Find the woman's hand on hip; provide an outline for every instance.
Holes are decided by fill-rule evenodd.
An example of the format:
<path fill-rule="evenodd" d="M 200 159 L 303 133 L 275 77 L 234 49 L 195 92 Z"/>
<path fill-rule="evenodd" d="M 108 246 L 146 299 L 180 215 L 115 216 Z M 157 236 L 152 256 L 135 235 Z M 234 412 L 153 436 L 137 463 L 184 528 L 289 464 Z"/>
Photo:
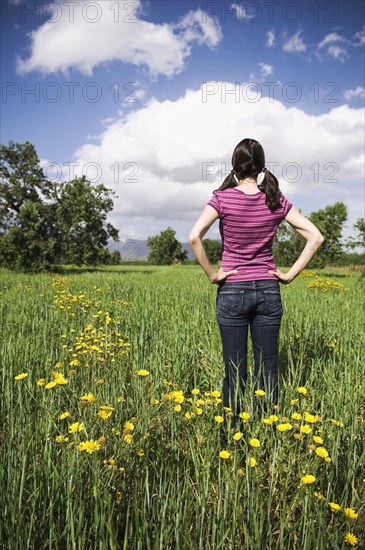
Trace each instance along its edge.
<path fill-rule="evenodd" d="M 276 271 L 269 270 L 268 273 L 269 274 L 276 276 L 281 283 L 285 284 L 289 284 L 291 281 L 292 280 L 288 274 L 289 273 L 285 273 L 277 269 Z"/>
<path fill-rule="evenodd" d="M 238 270 L 223 271 L 221 267 L 220 267 L 218 271 L 210 278 L 210 282 L 213 284 L 216 284 L 225 279 L 227 276 L 237 274 L 238 272 Z"/>

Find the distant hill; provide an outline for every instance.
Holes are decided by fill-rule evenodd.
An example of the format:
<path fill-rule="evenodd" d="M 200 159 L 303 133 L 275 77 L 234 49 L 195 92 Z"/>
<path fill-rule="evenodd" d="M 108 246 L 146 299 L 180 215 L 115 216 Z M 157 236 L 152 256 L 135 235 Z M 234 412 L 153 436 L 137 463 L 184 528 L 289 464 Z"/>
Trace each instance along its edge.
<path fill-rule="evenodd" d="M 150 252 L 150 247 L 147 246 L 147 240 L 128 239 L 125 241 L 115 242 L 113 241 L 108 244 L 108 249 L 112 251 L 117 249 L 120 253 L 122 261 L 146 260 Z M 195 259 L 195 257 L 189 243 L 182 243 L 182 250 L 186 249 L 188 252 L 188 259 L 191 260 Z"/>

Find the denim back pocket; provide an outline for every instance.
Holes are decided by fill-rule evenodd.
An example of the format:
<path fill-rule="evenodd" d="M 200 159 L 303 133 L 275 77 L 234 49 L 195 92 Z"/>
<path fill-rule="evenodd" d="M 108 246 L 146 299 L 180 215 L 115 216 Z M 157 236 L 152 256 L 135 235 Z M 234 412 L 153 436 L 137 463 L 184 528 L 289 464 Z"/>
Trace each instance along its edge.
<path fill-rule="evenodd" d="M 227 291 L 222 290 L 217 293 L 216 304 L 216 312 L 218 316 L 228 318 L 233 318 L 238 317 L 242 315 L 242 311 L 244 290 L 231 291 L 225 290 Z"/>
<path fill-rule="evenodd" d="M 265 314 L 272 316 L 279 316 L 283 315 L 283 309 L 280 290 L 278 287 L 278 289 L 268 290 L 264 290 Z"/>

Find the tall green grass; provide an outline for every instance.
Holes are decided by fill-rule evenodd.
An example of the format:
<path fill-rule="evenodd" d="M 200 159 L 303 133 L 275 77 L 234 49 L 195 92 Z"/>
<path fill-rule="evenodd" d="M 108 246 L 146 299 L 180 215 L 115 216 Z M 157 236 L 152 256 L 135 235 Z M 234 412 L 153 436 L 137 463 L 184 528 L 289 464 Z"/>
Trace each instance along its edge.
<path fill-rule="evenodd" d="M 231 433 L 226 447 L 222 448 L 220 426 L 214 417 L 223 415 L 222 403 L 209 393 L 222 390 L 223 368 L 219 330 L 215 317 L 216 286 L 210 284 L 201 269 L 195 266 L 164 267 L 126 267 L 33 276 L 1 272 L 1 423 L 0 508 L 3 517 L 0 526 L 1 543 L 4 548 L 141 549 L 340 549 L 349 547 L 344 538 L 349 531 L 359 539 L 358 548 L 365 544 L 365 476 L 363 291 L 359 272 L 339 278 L 336 270 L 332 278 L 350 290 L 306 288 L 315 277 L 298 277 L 291 285 L 281 287 L 284 310 L 279 347 L 280 393 L 279 410 L 264 411 L 265 398 L 254 395 L 252 344 L 248 350 L 249 377 L 243 401 L 251 419 L 241 425 L 242 439 L 235 442 Z M 90 327 L 99 338 L 98 349 L 83 355 L 75 349 L 75 340 Z M 319 415 L 309 434 L 300 434 L 300 426 L 307 423 L 290 418 L 293 413 Z M 61 372 L 69 382 L 49 389 L 37 383 L 38 379 L 53 380 L 51 372 Z M 80 442 L 100 439 L 100 449 L 90 454 L 77 448 Z M 134 426 L 132 442 L 125 441 L 123 430 L 126 421 Z M 110 406 L 114 409 L 108 419 L 98 417 L 99 406 Z M 332 461 L 327 462 L 314 453 L 317 447 L 325 447 Z M 86 429 L 74 434 L 68 433 L 70 424 L 81 421 Z M 266 427 L 261 419 L 275 413 L 279 420 Z M 315 483 L 306 486 L 300 479 L 306 474 L 315 475 Z M 92 392 L 97 402 L 87 404 L 79 398 Z M 277 424 L 291 422 L 292 430 L 279 432 Z M 352 520 L 344 512 L 344 508 L 353 508 L 359 516 Z M 249 443 L 251 438 L 259 438 L 261 446 L 254 450 Z M 339 503 L 341 510 L 332 512 L 328 502 Z M 229 459 L 219 458 L 221 449 L 230 452 Z M 314 443 L 313 434 L 323 438 L 323 444 Z M 300 395 L 297 387 L 306 387 L 307 395 Z M 177 411 L 179 389 L 184 397 Z M 256 467 L 250 467 L 249 458 L 256 458 Z M 14 380 L 21 372 L 28 376 L 21 380 Z M 137 374 L 141 369 L 150 372 L 144 377 Z M 69 365 L 73 359 L 79 358 L 80 365 Z M 70 416 L 60 421 L 59 417 L 64 411 Z M 327 268 L 323 277 L 332 276 Z"/>

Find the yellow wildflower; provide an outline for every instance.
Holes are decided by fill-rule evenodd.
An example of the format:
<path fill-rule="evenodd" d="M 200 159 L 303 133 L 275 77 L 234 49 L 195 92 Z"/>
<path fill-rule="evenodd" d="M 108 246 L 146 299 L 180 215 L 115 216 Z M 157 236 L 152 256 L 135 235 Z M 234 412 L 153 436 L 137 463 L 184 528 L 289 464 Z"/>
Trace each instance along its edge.
<path fill-rule="evenodd" d="M 215 398 L 219 398 L 221 395 L 221 393 L 219 391 L 215 390 L 213 392 L 212 390 L 211 396 Z"/>
<path fill-rule="evenodd" d="M 264 391 L 260 389 L 259 389 L 255 391 L 255 395 L 259 397 L 261 397 L 265 396 L 265 391 Z"/>
<path fill-rule="evenodd" d="M 321 437 L 317 436 L 313 436 L 313 441 L 318 444 L 323 444 L 323 439 Z"/>
<path fill-rule="evenodd" d="M 349 532 L 348 532 L 345 537 L 345 542 L 347 542 L 350 546 L 354 546 L 358 544 L 358 539 L 353 533 Z"/>
<path fill-rule="evenodd" d="M 308 474 L 307 474 L 301 478 L 302 482 L 305 484 L 311 484 L 315 482 L 316 480 L 315 476 Z"/>
<path fill-rule="evenodd" d="M 318 416 L 311 415 L 310 413 L 306 412 L 304 414 L 305 421 L 309 423 L 314 423 L 320 420 L 320 417 Z"/>
<path fill-rule="evenodd" d="M 322 493 L 320 492 L 315 491 L 314 494 L 314 496 L 321 500 L 326 500 L 326 499 Z"/>
<path fill-rule="evenodd" d="M 246 412 L 240 412 L 238 416 L 245 422 L 247 422 L 250 418 L 250 414 Z"/>
<path fill-rule="evenodd" d="M 302 395 L 306 395 L 307 393 L 307 389 L 304 387 L 298 387 L 297 392 L 298 390 L 298 393 Z"/>
<path fill-rule="evenodd" d="M 81 401 L 85 401 L 89 403 L 95 403 L 96 401 L 96 399 L 92 393 L 91 393 L 81 396 L 80 399 Z"/>
<path fill-rule="evenodd" d="M 233 436 L 233 440 L 236 441 L 240 441 L 242 439 L 243 435 L 241 432 L 236 432 Z"/>
<path fill-rule="evenodd" d="M 219 424 L 224 422 L 224 418 L 223 417 L 218 415 L 219 416 L 215 416 L 214 418 L 215 422 L 219 423 Z"/>
<path fill-rule="evenodd" d="M 293 413 L 291 416 L 292 419 L 296 421 L 300 421 L 302 418 L 302 416 L 298 413 Z"/>
<path fill-rule="evenodd" d="M 132 443 L 133 439 L 133 434 L 125 434 L 124 437 L 124 441 L 129 444 Z"/>
<path fill-rule="evenodd" d="M 62 420 L 70 416 L 68 411 L 65 412 L 61 414 L 60 414 L 58 418 L 61 420 Z"/>
<path fill-rule="evenodd" d="M 259 445 L 261 445 L 259 440 L 255 438 L 254 438 L 249 441 L 251 442 L 249 442 L 252 447 L 257 448 L 261 446 Z"/>
<path fill-rule="evenodd" d="M 78 445 L 78 449 L 81 451 L 85 451 L 90 454 L 100 449 L 100 444 L 98 441 L 92 440 L 88 440 L 84 442 L 82 442 Z"/>
<path fill-rule="evenodd" d="M 301 425 L 300 431 L 301 433 L 308 434 L 312 431 L 311 427 L 308 425 L 303 425 L 302 427 Z"/>
<path fill-rule="evenodd" d="M 224 459 L 225 460 L 229 458 L 230 458 L 231 454 L 227 451 L 225 450 L 221 450 L 219 454 L 220 458 Z"/>
<path fill-rule="evenodd" d="M 282 423 L 277 425 L 277 430 L 281 432 L 287 431 L 292 429 L 294 427 L 289 423 Z"/>
<path fill-rule="evenodd" d="M 278 420 L 278 416 L 274 415 L 270 415 L 269 418 L 271 422 L 277 422 Z"/>
<path fill-rule="evenodd" d="M 179 412 L 181 411 L 181 406 L 182 405 L 178 404 L 174 406 L 174 411 Z"/>
<path fill-rule="evenodd" d="M 291 401 L 291 405 L 295 405 L 298 404 L 299 400 L 297 399 L 292 399 Z"/>
<path fill-rule="evenodd" d="M 194 395 L 198 395 L 200 392 L 200 390 L 196 388 L 195 388 L 190 392 Z"/>
<path fill-rule="evenodd" d="M 75 422 L 69 426 L 69 433 L 76 433 L 81 431 L 84 430 L 84 424 L 81 422 Z"/>
<path fill-rule="evenodd" d="M 343 510 L 347 517 L 349 517 L 351 519 L 355 519 L 359 516 L 358 515 L 354 509 L 350 508 L 344 508 L 344 510 Z"/>
<path fill-rule="evenodd" d="M 54 380 L 50 382 L 45 385 L 45 388 L 48 389 L 54 388 L 57 384 L 58 383 Z"/>
<path fill-rule="evenodd" d="M 328 504 L 331 510 L 331 511 L 336 512 L 340 510 L 341 508 L 342 507 L 338 504 L 333 502 L 329 502 Z"/>
<path fill-rule="evenodd" d="M 257 465 L 257 462 L 255 458 L 254 457 L 250 457 L 248 460 L 248 465 L 253 468 L 254 467 Z"/>
<path fill-rule="evenodd" d="M 324 458 L 328 457 L 328 451 L 323 447 L 319 447 L 315 449 L 315 452 L 319 457 Z"/>
<path fill-rule="evenodd" d="M 25 379 L 28 375 L 28 373 L 22 373 L 20 374 L 15 376 L 14 379 L 17 380 L 21 380 Z"/>
<path fill-rule="evenodd" d="M 265 418 L 261 421 L 267 426 L 272 425 L 273 422 L 269 419 L 271 418 Z"/>
<path fill-rule="evenodd" d="M 141 369 L 136 373 L 141 377 L 145 377 L 149 375 L 150 374 L 148 370 L 142 369 Z"/>
<path fill-rule="evenodd" d="M 43 378 L 42 378 L 38 380 L 37 383 L 38 386 L 44 386 L 46 382 L 47 381 Z"/>

